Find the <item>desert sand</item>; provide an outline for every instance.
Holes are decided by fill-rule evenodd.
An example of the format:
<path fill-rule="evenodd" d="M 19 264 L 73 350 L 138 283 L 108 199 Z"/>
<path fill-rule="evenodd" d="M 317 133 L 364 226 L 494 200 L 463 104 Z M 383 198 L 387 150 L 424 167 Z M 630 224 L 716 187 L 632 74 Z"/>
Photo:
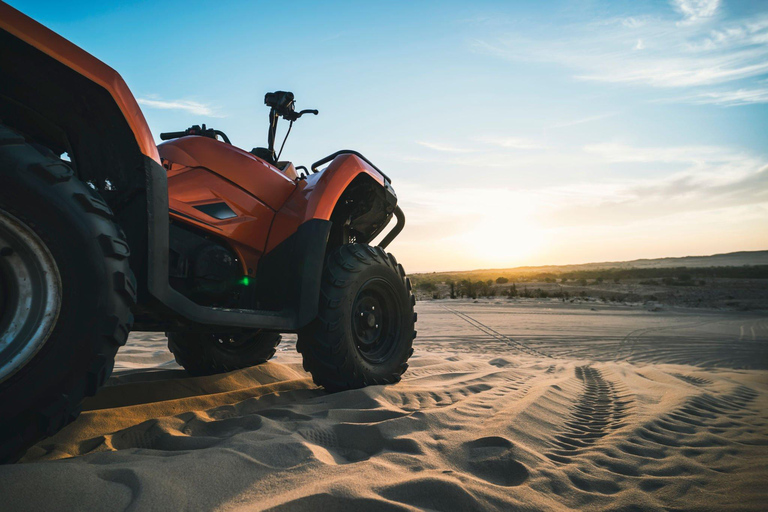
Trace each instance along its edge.
<path fill-rule="evenodd" d="M 30 449 L 20 464 L 0 467 L 0 508 L 7 510 L 468 510 L 555 510 L 577 508 L 593 510 L 765 510 L 768 494 L 768 317 L 765 313 L 560 303 L 553 301 L 450 301 L 418 302 L 419 332 L 411 365 L 401 384 L 328 394 L 315 386 L 301 367 L 293 336 L 287 336 L 272 363 L 213 377 L 191 378 L 173 362 L 161 334 L 136 333 L 119 353 L 116 370 L 107 387 L 85 404 L 83 415 L 60 433 Z"/>

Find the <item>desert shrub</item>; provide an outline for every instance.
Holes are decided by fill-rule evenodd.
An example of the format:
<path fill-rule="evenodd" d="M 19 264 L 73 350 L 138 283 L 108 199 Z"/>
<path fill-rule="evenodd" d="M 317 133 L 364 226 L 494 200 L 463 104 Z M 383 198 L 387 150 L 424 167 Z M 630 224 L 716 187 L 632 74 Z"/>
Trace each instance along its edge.
<path fill-rule="evenodd" d="M 458 286 L 458 292 L 459 296 L 464 297 L 475 299 L 477 298 L 477 285 L 470 280 L 466 279 L 460 282 Z"/>
<path fill-rule="evenodd" d="M 437 288 L 436 284 L 430 281 L 422 281 L 424 282 L 420 282 L 416 285 L 417 289 L 427 292 L 432 292 L 436 290 L 437 290 Z"/>
<path fill-rule="evenodd" d="M 496 283 L 499 284 L 507 284 L 509 281 L 509 279 L 505 277 L 499 277 L 496 279 Z"/>

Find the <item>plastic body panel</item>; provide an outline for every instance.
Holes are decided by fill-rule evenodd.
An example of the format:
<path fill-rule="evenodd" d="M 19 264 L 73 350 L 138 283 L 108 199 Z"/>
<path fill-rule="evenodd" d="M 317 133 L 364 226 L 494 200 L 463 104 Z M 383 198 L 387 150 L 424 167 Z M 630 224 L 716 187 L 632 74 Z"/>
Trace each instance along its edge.
<path fill-rule="evenodd" d="M 244 271 L 252 274 L 262 254 L 271 251 L 298 230 L 299 226 L 312 219 L 330 220 L 337 202 L 349 184 L 361 173 L 367 174 L 382 186 L 386 186 L 383 176 L 360 158 L 347 154 L 336 157 L 327 168 L 302 180 L 295 180 L 285 175 L 295 173 L 293 165 L 288 163 L 284 172 L 259 158 L 234 146 L 207 137 L 187 136 L 161 144 L 158 148 L 164 164 L 168 170 L 168 188 L 171 216 L 182 222 L 189 222 L 214 235 L 227 239 L 244 260 Z M 237 217 L 225 220 L 217 220 L 202 213 L 193 206 L 224 202 L 237 213 Z M 263 238 L 265 229 L 270 229 L 267 237 Z"/>
<path fill-rule="evenodd" d="M 281 171 L 255 156 L 239 148 L 208 137 L 196 136 L 187 136 L 164 143 L 158 146 L 161 157 L 165 160 L 184 166 L 205 168 L 233 183 L 260 200 L 274 210 L 279 209 L 295 189 L 295 182 Z"/>
<path fill-rule="evenodd" d="M 4 3 L 0 1 L 0 27 L 99 85 L 108 91 L 124 116 L 132 131 L 142 154 L 159 162 L 158 152 L 151 133 L 138 104 L 123 79 L 116 71 L 74 44 L 44 26 Z"/>
<path fill-rule="evenodd" d="M 346 154 L 335 158 L 325 170 L 310 175 L 304 180 L 299 181 L 296 190 L 285 203 L 276 214 L 267 244 L 265 252 L 269 252 L 294 232 L 303 223 L 311 219 L 318 219 L 329 220 L 339 199 L 347 187 L 356 177 L 362 173 L 369 175 L 384 188 L 385 184 L 383 176 L 362 160 L 354 155 Z"/>
<path fill-rule="evenodd" d="M 205 168 L 195 167 L 168 171 L 169 210 L 172 218 L 193 224 L 200 228 L 226 240 L 240 257 L 243 274 L 254 275 L 259 259 L 263 253 L 271 224 L 275 214 L 273 210 L 253 196 L 236 185 Z M 233 218 L 219 219 L 205 213 L 196 207 L 224 203 L 235 213 Z"/>

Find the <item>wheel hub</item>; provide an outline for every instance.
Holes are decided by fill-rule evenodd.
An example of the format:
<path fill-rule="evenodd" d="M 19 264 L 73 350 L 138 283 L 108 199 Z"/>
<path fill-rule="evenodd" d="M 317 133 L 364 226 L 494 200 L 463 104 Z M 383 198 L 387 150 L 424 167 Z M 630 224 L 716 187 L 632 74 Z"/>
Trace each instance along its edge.
<path fill-rule="evenodd" d="M 361 287 L 353 304 L 353 333 L 359 353 L 370 362 L 379 363 L 385 360 L 391 351 L 397 334 L 394 327 L 397 323 L 395 316 L 397 312 L 395 292 L 384 280 L 372 280 Z"/>
<path fill-rule="evenodd" d="M 53 330 L 59 315 L 62 289 L 61 280 L 56 262 L 44 242 L 25 224 L 7 212 L 0 210 L 0 383 L 8 378 L 29 362 L 45 343 Z"/>

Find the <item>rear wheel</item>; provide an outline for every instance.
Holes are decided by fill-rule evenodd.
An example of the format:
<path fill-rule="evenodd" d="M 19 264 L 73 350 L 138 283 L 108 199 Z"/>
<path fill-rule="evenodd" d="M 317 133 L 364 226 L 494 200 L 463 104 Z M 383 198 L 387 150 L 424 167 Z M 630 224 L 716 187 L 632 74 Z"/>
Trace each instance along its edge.
<path fill-rule="evenodd" d="M 133 321 L 130 309 L 135 300 L 135 284 L 128 265 L 128 246 L 113 220 L 109 207 L 97 194 L 76 178 L 68 165 L 47 151 L 28 144 L 17 134 L 0 124 L 0 405 L 0 462 L 18 459 L 30 445 L 58 431 L 78 416 L 83 398 L 94 394 L 111 373 L 117 348 L 125 343 Z"/>
<path fill-rule="evenodd" d="M 248 333 L 226 334 L 199 333 L 193 332 L 171 332 L 167 333 L 169 349 L 173 353 L 178 364 L 182 366 L 191 374 L 195 376 L 210 375 L 245 368 L 266 362 L 275 354 L 277 345 L 281 342 L 281 335 L 275 332 L 259 330 Z"/>
<path fill-rule="evenodd" d="M 324 272 L 318 316 L 312 323 L 299 332 L 297 347 L 302 354 L 305 369 L 311 373 L 315 382 L 331 391 L 398 382 L 408 366 L 407 361 L 413 352 L 412 343 L 416 333 L 414 329 L 416 318 L 414 311 L 415 299 L 402 266 L 398 264 L 393 256 L 384 252 L 381 248 L 358 244 L 349 244 L 339 248 L 329 256 Z"/>

